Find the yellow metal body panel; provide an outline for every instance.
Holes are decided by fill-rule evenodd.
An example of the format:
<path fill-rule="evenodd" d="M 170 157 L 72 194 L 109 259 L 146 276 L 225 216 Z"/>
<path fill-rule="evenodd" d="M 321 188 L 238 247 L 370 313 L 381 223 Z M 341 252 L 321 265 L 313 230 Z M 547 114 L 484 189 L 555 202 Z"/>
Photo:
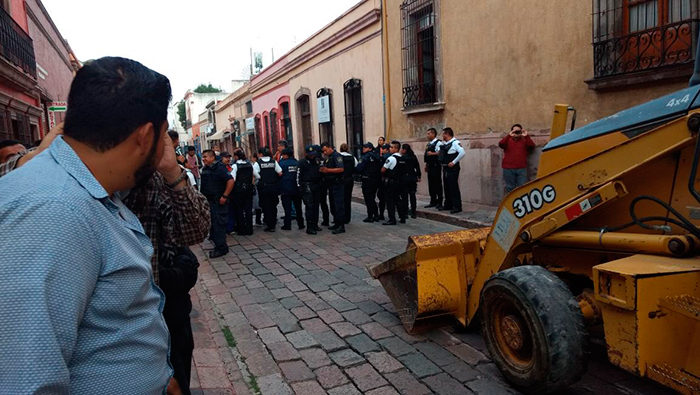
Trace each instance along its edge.
<path fill-rule="evenodd" d="M 564 134 L 567 126 L 568 112 L 569 105 L 565 104 L 556 104 L 554 109 L 554 113 L 552 125 L 550 131 L 550 140 L 554 139 Z"/>
<path fill-rule="evenodd" d="M 623 133 L 615 132 L 579 142 L 573 144 L 542 152 L 540 159 L 537 176 L 540 178 L 578 162 L 586 159 L 612 147 L 616 146 L 629 140 Z"/>
<path fill-rule="evenodd" d="M 685 314 L 663 306 L 675 297 L 682 302 L 675 303 L 683 309 L 683 301 L 700 299 L 700 258 L 676 258 L 647 255 L 635 255 L 625 258 L 595 266 L 593 272 L 596 299 L 602 312 L 608 355 L 611 362 L 633 373 L 644 376 L 650 366 L 668 366 L 678 371 L 700 376 L 700 317 Z"/>
<path fill-rule="evenodd" d="M 515 190 L 505 197 L 498 211 L 493 229 L 487 240 L 485 248 L 476 272 L 475 280 L 469 291 L 467 318 L 471 320 L 478 310 L 480 299 L 480 293 L 486 281 L 503 267 L 512 265 L 520 246 L 525 242 L 518 237 L 530 226 L 540 221 L 550 213 L 565 207 L 578 199 L 588 191 L 592 191 L 607 183 L 626 177 L 641 166 L 652 165 L 660 159 L 691 145 L 694 139 L 687 127 L 687 117 L 682 117 L 659 128 L 636 137 L 607 150 L 591 156 L 586 159 L 529 183 Z M 521 217 L 517 215 L 525 197 L 531 197 L 534 191 L 543 192 L 549 186 L 555 189 L 555 198 L 549 203 L 543 204 L 539 210 L 526 211 Z M 577 220 L 586 216 L 584 211 L 581 215 L 570 220 Z M 566 223 L 557 223 L 556 227 L 564 227 Z M 596 218 L 601 219 L 596 211 Z"/>

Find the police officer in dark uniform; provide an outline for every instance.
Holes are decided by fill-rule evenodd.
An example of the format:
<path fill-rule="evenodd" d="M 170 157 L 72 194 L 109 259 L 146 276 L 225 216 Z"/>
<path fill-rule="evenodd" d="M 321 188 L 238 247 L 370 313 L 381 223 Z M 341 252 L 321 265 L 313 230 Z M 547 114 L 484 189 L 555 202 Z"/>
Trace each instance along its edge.
<path fill-rule="evenodd" d="M 343 143 L 340 147 L 340 154 L 342 157 L 344 166 L 344 170 L 342 178 L 343 180 L 344 202 L 344 214 L 345 224 L 349 224 L 351 220 L 351 214 L 352 192 L 354 185 L 354 178 L 355 168 L 358 164 L 356 159 L 349 151 L 349 147 L 347 143 Z"/>
<path fill-rule="evenodd" d="M 462 208 L 461 195 L 458 182 L 460 170 L 460 160 L 465 156 L 465 151 L 460 142 L 454 137 L 454 133 L 452 129 L 448 127 L 443 129 L 443 142 L 439 148 L 439 158 L 443 168 L 444 185 L 445 193 L 445 203 L 442 210 L 449 210 L 452 214 L 461 212 Z"/>
<path fill-rule="evenodd" d="M 321 148 L 317 145 L 310 145 L 305 148 L 305 158 L 299 161 L 298 168 L 298 183 L 301 189 L 302 199 L 305 205 L 306 227 L 306 233 L 313 235 L 322 230 L 318 225 L 320 192 L 321 186 L 321 176 L 320 169 L 321 161 L 320 154 Z"/>
<path fill-rule="evenodd" d="M 378 208 L 379 216 L 377 217 L 377 221 L 385 221 L 384 213 L 386 205 L 386 186 L 382 176 L 380 177 L 380 181 L 377 192 L 378 204 Z M 379 147 L 379 153 L 380 159 L 382 164 L 386 163 L 386 160 L 391 156 L 389 144 L 385 144 Z"/>
<path fill-rule="evenodd" d="M 216 160 L 216 156 L 213 150 L 205 150 L 202 155 L 204 166 L 201 173 L 201 193 L 207 198 L 210 208 L 211 219 L 210 236 L 215 248 L 209 254 L 209 258 L 216 258 L 227 254 L 229 250 L 226 241 L 226 228 L 229 196 L 234 186 L 234 182 L 230 174 L 227 170 L 224 164 Z"/>
<path fill-rule="evenodd" d="M 253 168 L 257 167 L 260 178 L 258 186 L 259 200 L 261 208 L 263 212 L 263 221 L 266 226 L 264 232 L 274 232 L 277 224 L 277 206 L 279 203 L 279 179 L 282 174 L 282 170 L 278 162 L 271 158 L 270 148 L 264 147 L 259 149 L 259 158 Z"/>
<path fill-rule="evenodd" d="M 344 163 L 343 158 L 329 143 L 325 142 L 321 146 L 323 153 L 327 159 L 324 167 L 320 169 L 321 173 L 325 175 L 329 188 L 329 195 L 331 202 L 331 208 L 334 212 L 334 225 L 329 228 L 333 234 L 345 233 L 344 202 L 344 194 L 343 181 Z"/>
<path fill-rule="evenodd" d="M 363 145 L 361 161 L 355 170 L 362 176 L 362 189 L 364 201 L 367 209 L 367 217 L 362 221 L 368 223 L 374 222 L 379 220 L 378 206 L 376 200 L 377 191 L 381 180 L 381 173 L 382 161 L 379 155 L 375 152 L 373 144 L 369 142 Z"/>
<path fill-rule="evenodd" d="M 430 203 L 424 208 L 430 208 L 434 207 L 440 209 L 442 206 L 443 197 L 442 174 L 442 166 L 439 160 L 439 147 L 441 143 L 437 136 L 437 132 L 435 128 L 431 128 L 427 130 L 427 135 L 429 142 L 426 147 L 424 155 L 425 171 L 428 178 L 428 186 L 430 198 Z"/>
<path fill-rule="evenodd" d="M 400 153 L 401 143 L 397 141 L 392 141 L 390 148 L 391 155 L 388 157 L 381 171 L 384 177 L 385 195 L 388 214 L 388 220 L 381 225 L 396 225 L 396 210 L 398 212 L 401 223 L 405 223 L 408 209 L 407 204 L 407 197 L 405 193 L 405 189 L 400 188 L 400 181 L 403 177 L 406 171 L 406 162 Z"/>
<path fill-rule="evenodd" d="M 299 230 L 305 229 L 303 214 L 301 203 L 301 197 L 298 184 L 298 162 L 294 157 L 292 148 L 284 148 L 281 152 L 282 160 L 278 163 L 282 169 L 282 175 L 280 181 L 280 190 L 282 203 L 285 215 L 282 230 L 291 230 L 291 225 L 293 210 L 292 205 L 296 211 L 296 217 Z"/>
<path fill-rule="evenodd" d="M 254 175 L 253 166 L 250 162 L 246 160 L 246 155 L 242 150 L 238 150 L 233 153 L 236 160 L 232 165 L 231 175 L 234 179 L 233 198 L 234 211 L 236 220 L 236 233 L 241 236 L 253 234 L 252 207 L 254 188 Z"/>

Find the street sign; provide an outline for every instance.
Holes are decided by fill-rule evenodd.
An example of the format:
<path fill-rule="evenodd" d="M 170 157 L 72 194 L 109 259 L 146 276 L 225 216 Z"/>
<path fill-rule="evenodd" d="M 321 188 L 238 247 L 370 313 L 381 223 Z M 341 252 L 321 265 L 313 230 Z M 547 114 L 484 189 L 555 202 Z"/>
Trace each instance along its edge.
<path fill-rule="evenodd" d="M 322 97 L 317 98 L 318 114 L 318 122 L 321 123 L 331 122 L 330 105 L 329 100 L 329 96 L 320 96 Z"/>
<path fill-rule="evenodd" d="M 56 102 L 51 102 L 47 103 L 48 105 L 48 111 L 59 112 L 65 112 L 67 109 L 67 102 L 63 101 L 60 101 Z"/>

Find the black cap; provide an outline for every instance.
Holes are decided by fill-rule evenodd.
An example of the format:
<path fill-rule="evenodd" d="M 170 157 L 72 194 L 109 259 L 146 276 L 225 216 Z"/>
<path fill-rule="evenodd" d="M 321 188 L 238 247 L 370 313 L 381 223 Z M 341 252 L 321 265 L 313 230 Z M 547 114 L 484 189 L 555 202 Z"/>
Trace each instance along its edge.
<path fill-rule="evenodd" d="M 305 152 L 308 153 L 314 153 L 315 151 L 315 146 L 313 145 L 307 145 L 305 148 Z"/>
<path fill-rule="evenodd" d="M 231 157 L 232 155 L 230 153 L 226 152 L 221 152 L 220 156 L 223 157 Z"/>
<path fill-rule="evenodd" d="M 288 148 L 284 148 L 281 152 L 282 155 L 293 156 L 293 152 L 292 148 L 286 147 Z"/>
<path fill-rule="evenodd" d="M 370 142 L 368 142 L 364 144 L 363 147 L 364 148 L 374 149 L 374 145 Z"/>
<path fill-rule="evenodd" d="M 380 148 L 388 150 L 389 148 L 390 150 L 390 144 L 385 144 Z"/>

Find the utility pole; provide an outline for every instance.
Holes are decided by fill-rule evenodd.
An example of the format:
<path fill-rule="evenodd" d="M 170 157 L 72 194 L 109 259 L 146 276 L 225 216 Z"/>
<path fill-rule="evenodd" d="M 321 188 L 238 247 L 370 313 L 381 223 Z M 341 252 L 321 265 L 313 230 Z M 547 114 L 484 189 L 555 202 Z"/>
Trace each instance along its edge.
<path fill-rule="evenodd" d="M 274 49 L 275 48 L 271 48 L 272 58 L 272 63 L 274 63 L 275 62 Z"/>

